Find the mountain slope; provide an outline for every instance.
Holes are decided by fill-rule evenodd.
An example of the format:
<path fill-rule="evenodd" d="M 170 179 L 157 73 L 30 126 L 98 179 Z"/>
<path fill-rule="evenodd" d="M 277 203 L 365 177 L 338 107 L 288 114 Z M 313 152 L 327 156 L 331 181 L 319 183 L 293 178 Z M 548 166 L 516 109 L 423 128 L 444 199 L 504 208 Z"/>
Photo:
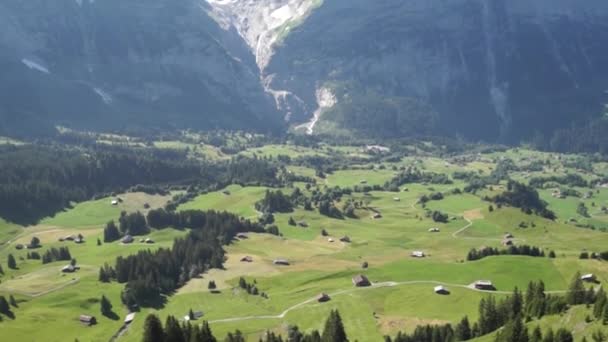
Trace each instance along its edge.
<path fill-rule="evenodd" d="M 608 56 L 608 2 L 597 0 L 582 1 L 568 0 L 494 0 L 394 0 L 378 1 L 356 0 L 326 1 L 279 45 L 265 71 L 272 76 L 271 88 L 289 90 L 308 105 L 314 107 L 319 89 L 325 87 L 333 90 L 337 98 L 337 105 L 326 113 L 325 119 L 364 133 L 381 136 L 384 132 L 376 128 L 383 125 L 387 134 L 401 135 L 405 129 L 392 129 L 396 126 L 409 126 L 411 117 L 407 111 L 401 113 L 384 101 L 414 103 L 415 117 L 423 110 L 440 115 L 436 127 L 429 126 L 432 131 L 461 134 L 474 139 L 511 141 L 530 136 L 537 131 L 547 134 L 558 128 L 600 113 L 608 87 L 608 65 L 604 62 Z M 352 107 L 359 108 L 360 118 L 349 116 Z M 362 95 L 371 98 L 367 105 L 361 102 Z M 373 114 L 393 111 L 379 119 Z M 308 119 L 301 115 L 296 120 L 303 121 Z"/>
<path fill-rule="evenodd" d="M 29 1 L 7 0 L 0 4 L 0 130 L 33 132 L 34 127 L 44 128 L 56 124 L 87 128 L 168 127 L 275 129 L 281 125 L 281 119 L 270 96 L 265 92 L 259 81 L 259 70 L 247 47 L 236 32 L 223 30 L 209 17 L 204 3 L 196 0 L 106 0 L 102 1 L 84 0 L 33 0 Z"/>

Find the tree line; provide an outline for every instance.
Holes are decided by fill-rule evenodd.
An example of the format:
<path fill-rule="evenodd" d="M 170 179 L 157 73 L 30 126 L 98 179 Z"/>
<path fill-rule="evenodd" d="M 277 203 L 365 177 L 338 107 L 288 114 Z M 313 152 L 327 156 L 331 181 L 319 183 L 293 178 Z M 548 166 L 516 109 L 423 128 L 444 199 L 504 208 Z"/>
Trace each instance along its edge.
<path fill-rule="evenodd" d="M 496 248 L 488 247 L 482 248 L 478 250 L 474 248 L 468 252 L 466 260 L 471 261 L 479 260 L 489 256 L 504 255 L 521 255 L 535 257 L 545 257 L 545 252 L 540 248 L 535 246 L 523 245 L 517 246 L 513 245 L 505 249 L 500 250 Z"/>
<path fill-rule="evenodd" d="M 205 212 L 195 210 L 177 213 L 169 212 L 160 209 L 164 218 L 162 224 L 152 221 L 152 225 L 160 229 L 170 226 L 177 228 L 191 228 L 190 232 L 183 238 L 175 239 L 172 248 L 161 248 L 155 251 L 145 250 L 126 257 L 119 256 L 113 267 L 106 265 L 100 269 L 100 281 L 114 280 L 125 285 L 121 296 L 123 303 L 132 308 L 139 306 L 157 306 L 162 304 L 162 296 L 171 294 L 189 280 L 199 275 L 210 268 L 222 268 L 225 256 L 223 245 L 231 242 L 238 232 L 263 232 L 262 228 L 258 225 L 229 213 L 210 211 Z"/>

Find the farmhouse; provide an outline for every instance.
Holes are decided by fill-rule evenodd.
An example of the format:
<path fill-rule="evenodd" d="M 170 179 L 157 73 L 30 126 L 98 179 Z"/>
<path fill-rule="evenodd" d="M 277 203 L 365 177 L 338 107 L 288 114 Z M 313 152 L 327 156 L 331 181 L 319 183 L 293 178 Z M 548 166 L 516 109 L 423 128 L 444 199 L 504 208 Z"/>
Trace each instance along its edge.
<path fill-rule="evenodd" d="M 423 258 L 425 257 L 425 253 L 422 251 L 413 251 L 411 254 L 412 257 L 419 258 Z"/>
<path fill-rule="evenodd" d="M 440 228 L 439 228 L 433 227 L 435 228 L 430 228 L 428 231 L 432 233 L 436 233 L 440 232 Z"/>
<path fill-rule="evenodd" d="M 273 261 L 273 264 L 276 265 L 288 266 L 290 265 L 289 261 L 288 261 L 284 259 L 277 259 Z"/>
<path fill-rule="evenodd" d="M 129 244 L 134 242 L 134 238 L 130 235 L 127 235 L 125 236 L 121 239 L 121 242 L 124 244 Z"/>
<path fill-rule="evenodd" d="M 244 233 L 238 233 L 236 236 L 237 238 L 242 240 L 244 239 L 248 239 L 248 235 Z"/>
<path fill-rule="evenodd" d="M 117 206 L 118 204 L 118 200 L 112 200 L 111 203 L 112 206 Z"/>
<path fill-rule="evenodd" d="M 330 301 L 331 299 L 329 295 L 325 293 L 321 293 L 317 298 L 317 302 L 321 303 Z"/>
<path fill-rule="evenodd" d="M 382 218 L 382 215 L 378 212 L 377 212 L 372 215 L 372 219 L 378 219 Z"/>
<path fill-rule="evenodd" d="M 367 184 L 367 180 L 362 180 L 361 179 L 360 184 Z"/>
<path fill-rule="evenodd" d="M 513 239 L 514 237 L 511 233 L 507 233 L 504 235 L 504 239 Z"/>
<path fill-rule="evenodd" d="M 223 193 L 223 194 L 227 196 L 231 195 L 231 192 L 229 190 L 225 190 L 221 192 Z"/>
<path fill-rule="evenodd" d="M 482 290 L 495 290 L 495 288 L 492 282 L 488 280 L 479 280 L 474 283 L 474 287 L 477 289 Z"/>
<path fill-rule="evenodd" d="M 61 271 L 63 273 L 72 273 L 78 270 L 80 268 L 77 266 L 75 266 L 71 264 L 64 266 Z"/>
<path fill-rule="evenodd" d="M 79 320 L 82 323 L 88 326 L 95 325 L 97 322 L 95 317 L 94 316 L 84 315 L 80 315 Z"/>
<path fill-rule="evenodd" d="M 155 243 L 151 238 L 147 238 L 143 241 L 148 244 L 152 244 Z"/>
<path fill-rule="evenodd" d="M 328 238 L 328 242 L 333 243 L 334 241 L 334 239 L 332 238 Z"/>
<path fill-rule="evenodd" d="M 127 314 L 124 320 L 125 325 L 126 324 L 129 324 L 134 320 L 136 313 L 132 312 L 134 313 L 131 313 Z"/>
<path fill-rule="evenodd" d="M 299 226 L 303 228 L 304 228 L 308 227 L 308 223 L 305 221 L 300 221 L 296 224 Z"/>
<path fill-rule="evenodd" d="M 503 246 L 511 246 L 513 245 L 513 241 L 510 239 L 503 239 L 501 243 L 502 243 Z"/>
<path fill-rule="evenodd" d="M 340 238 L 340 241 L 346 243 L 350 243 L 351 241 L 350 237 L 346 236 L 342 236 L 344 237 Z"/>
<path fill-rule="evenodd" d="M 201 311 L 195 311 L 197 312 L 193 312 L 193 316 L 191 318 L 190 314 L 188 314 L 185 316 L 184 317 L 184 321 L 195 320 L 199 319 L 199 318 L 203 317 L 203 312 Z"/>
<path fill-rule="evenodd" d="M 74 239 L 74 242 L 77 244 L 81 244 L 85 242 L 84 237 L 81 235 L 80 235 Z"/>
<path fill-rule="evenodd" d="M 581 276 L 581 280 L 588 282 L 593 282 L 597 279 L 596 278 L 594 274 L 585 274 Z"/>
<path fill-rule="evenodd" d="M 250 256 L 246 256 L 240 259 L 241 262 L 246 262 L 250 263 L 253 262 L 253 258 Z"/>
<path fill-rule="evenodd" d="M 354 285 L 357 287 L 366 287 L 371 286 L 371 284 L 367 277 L 363 275 L 358 275 L 352 278 L 353 285 Z"/>
<path fill-rule="evenodd" d="M 397 202 L 401 201 L 400 200 L 400 198 L 398 197 L 394 197 L 393 200 Z"/>
<path fill-rule="evenodd" d="M 434 292 L 437 294 L 446 295 L 450 293 L 448 289 L 443 286 L 439 285 L 434 287 Z"/>

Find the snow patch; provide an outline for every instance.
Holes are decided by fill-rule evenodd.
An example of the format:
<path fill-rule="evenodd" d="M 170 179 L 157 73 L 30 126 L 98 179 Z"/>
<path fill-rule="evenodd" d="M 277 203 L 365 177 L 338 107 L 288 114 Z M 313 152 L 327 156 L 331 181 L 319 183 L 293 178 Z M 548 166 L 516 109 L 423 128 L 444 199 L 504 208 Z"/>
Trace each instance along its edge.
<path fill-rule="evenodd" d="M 50 72 L 47 68 L 36 62 L 26 58 L 24 58 L 20 61 L 24 64 L 29 68 L 46 74 L 50 74 Z"/>

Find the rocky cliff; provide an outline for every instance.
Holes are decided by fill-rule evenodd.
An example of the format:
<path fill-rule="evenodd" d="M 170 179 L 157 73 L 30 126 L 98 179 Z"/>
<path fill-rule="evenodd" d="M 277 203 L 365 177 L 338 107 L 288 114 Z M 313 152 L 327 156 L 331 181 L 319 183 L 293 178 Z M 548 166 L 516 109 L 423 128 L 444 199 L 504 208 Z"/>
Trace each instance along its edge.
<path fill-rule="evenodd" d="M 423 109 L 439 115 L 436 128 L 443 132 L 459 133 L 471 138 L 495 141 L 514 141 L 537 132 L 548 134 L 555 129 L 600 113 L 601 104 L 605 102 L 608 82 L 608 2 L 599 0 L 386 0 L 380 1 L 358 0 L 334 0 L 325 2 L 317 9 L 279 45 L 264 72 L 272 77 L 271 88 L 288 90 L 308 105 L 315 104 L 319 87 L 328 86 L 338 95 L 336 109 L 325 118 L 364 132 L 368 126 L 384 125 L 388 133 L 397 134 L 406 131 L 392 128 L 411 123 L 408 113 L 375 98 L 393 99 L 391 103 L 409 103 L 417 114 Z M 347 110 L 339 108 L 341 103 L 371 114 L 349 119 Z M 360 100 L 363 95 L 371 99 L 369 108 Z M 377 119 L 374 115 L 379 112 L 395 112 Z M 294 117 L 302 122 L 307 117 Z"/>
<path fill-rule="evenodd" d="M 95 129 L 143 127 L 272 129 L 282 125 L 282 121 L 271 96 L 267 94 L 259 80 L 259 69 L 246 44 L 235 31 L 222 29 L 208 14 L 208 5 L 198 0 L 52 0 L 3 0 L 0 4 L 0 129 L 29 131 L 34 127 L 59 124 Z"/>

